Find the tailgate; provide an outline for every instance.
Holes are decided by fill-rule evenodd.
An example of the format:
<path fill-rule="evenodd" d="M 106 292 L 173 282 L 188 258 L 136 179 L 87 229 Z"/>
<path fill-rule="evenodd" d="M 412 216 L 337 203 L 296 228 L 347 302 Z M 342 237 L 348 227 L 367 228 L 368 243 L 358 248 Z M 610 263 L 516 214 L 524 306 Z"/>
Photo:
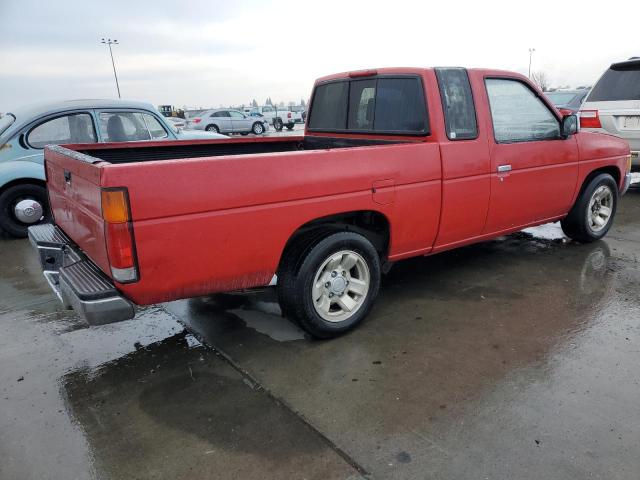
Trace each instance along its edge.
<path fill-rule="evenodd" d="M 101 169 L 100 164 L 106 164 L 98 159 L 72 151 L 60 146 L 46 146 L 45 151 L 45 167 L 51 210 L 56 224 L 106 275 L 111 276 L 104 231 L 105 228 L 101 210 L 101 194 L 100 183 Z"/>

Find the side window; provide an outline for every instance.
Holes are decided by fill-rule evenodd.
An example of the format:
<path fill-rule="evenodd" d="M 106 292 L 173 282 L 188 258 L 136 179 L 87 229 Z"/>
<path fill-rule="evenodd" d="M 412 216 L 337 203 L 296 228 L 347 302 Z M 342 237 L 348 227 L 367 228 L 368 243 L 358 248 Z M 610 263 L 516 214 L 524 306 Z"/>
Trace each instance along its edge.
<path fill-rule="evenodd" d="M 543 102 L 537 97 L 533 91 L 520 81 L 507 79 L 487 79 L 486 84 L 493 124 L 495 140 L 499 143 L 508 143 L 555 139 L 560 138 L 560 129 L 559 122 L 555 116 Z"/>
<path fill-rule="evenodd" d="M 476 139 L 478 135 L 477 122 L 473 97 L 466 69 L 460 68 L 438 68 L 435 70 L 438 81 L 445 120 L 445 126 L 447 135 L 450 140 Z"/>
<path fill-rule="evenodd" d="M 91 116 L 85 113 L 73 114 L 55 118 L 38 125 L 29 132 L 27 138 L 27 143 L 34 148 L 43 148 L 48 144 L 93 143 L 97 142 L 96 134 Z"/>
<path fill-rule="evenodd" d="M 239 112 L 235 111 L 229 111 L 229 115 L 233 118 L 236 119 L 240 119 L 244 118 L 244 115 Z"/>
<path fill-rule="evenodd" d="M 143 114 L 135 112 L 102 112 L 99 117 L 100 119 L 100 130 L 104 141 L 109 142 L 141 141 L 152 139 L 143 117 Z"/>
<path fill-rule="evenodd" d="M 262 112 L 264 113 L 268 113 L 273 112 L 273 108 L 270 106 L 266 106 L 262 108 Z"/>
<path fill-rule="evenodd" d="M 316 87 L 313 100 L 313 106 L 309 123 L 309 127 L 313 129 L 344 130 L 347 124 L 347 103 L 349 84 L 346 80 L 341 82 L 333 82 Z"/>
<path fill-rule="evenodd" d="M 166 138 L 168 135 L 164 128 L 157 119 L 156 117 L 150 114 L 142 114 L 145 121 L 147 127 L 153 139 L 157 139 Z"/>
<path fill-rule="evenodd" d="M 348 128 L 351 130 L 372 130 L 374 126 L 375 98 L 376 84 L 376 80 L 362 80 L 350 82 L 349 103 L 349 109 Z"/>

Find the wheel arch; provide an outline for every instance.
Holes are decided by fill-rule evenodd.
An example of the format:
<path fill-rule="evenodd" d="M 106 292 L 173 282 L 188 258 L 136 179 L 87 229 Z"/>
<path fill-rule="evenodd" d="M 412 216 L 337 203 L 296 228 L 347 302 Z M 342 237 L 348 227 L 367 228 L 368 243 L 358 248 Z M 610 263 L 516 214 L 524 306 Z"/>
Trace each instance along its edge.
<path fill-rule="evenodd" d="M 616 183 L 619 189 L 620 188 L 622 179 L 622 173 L 618 167 L 611 165 L 596 168 L 588 173 L 584 178 L 580 187 L 577 191 L 574 199 L 574 203 L 578 200 L 592 179 L 601 174 L 604 173 L 611 175 Z"/>
<path fill-rule="evenodd" d="M 361 234 L 371 242 L 383 261 L 387 258 L 391 241 L 391 231 L 390 222 L 386 215 L 376 210 L 358 210 L 338 213 L 311 220 L 301 225 L 291 233 L 281 253 L 278 265 L 278 270 L 288 252 L 303 239 L 312 236 L 315 232 L 328 231 L 349 231 Z"/>
<path fill-rule="evenodd" d="M 0 194 L 1 194 L 8 189 L 14 186 L 19 185 L 37 185 L 46 188 L 46 181 L 43 179 L 27 177 L 25 178 L 21 178 L 15 179 L 3 184 L 0 188 Z"/>

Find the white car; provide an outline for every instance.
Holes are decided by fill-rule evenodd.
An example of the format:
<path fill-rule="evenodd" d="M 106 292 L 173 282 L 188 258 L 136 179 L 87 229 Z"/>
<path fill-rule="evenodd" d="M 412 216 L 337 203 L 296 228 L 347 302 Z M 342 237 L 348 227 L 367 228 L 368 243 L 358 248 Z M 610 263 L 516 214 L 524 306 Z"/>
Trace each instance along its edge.
<path fill-rule="evenodd" d="M 273 126 L 276 131 L 281 131 L 285 127 L 289 130 L 293 129 L 296 122 L 296 112 L 289 111 L 287 107 L 281 107 L 269 105 L 252 107 L 249 113 L 259 113 L 267 122 Z"/>
<path fill-rule="evenodd" d="M 632 157 L 632 171 L 640 171 L 640 57 L 633 57 L 628 60 L 612 64 L 608 70 L 601 76 L 588 95 L 579 112 L 581 128 L 590 131 L 613 134 L 629 141 Z"/>

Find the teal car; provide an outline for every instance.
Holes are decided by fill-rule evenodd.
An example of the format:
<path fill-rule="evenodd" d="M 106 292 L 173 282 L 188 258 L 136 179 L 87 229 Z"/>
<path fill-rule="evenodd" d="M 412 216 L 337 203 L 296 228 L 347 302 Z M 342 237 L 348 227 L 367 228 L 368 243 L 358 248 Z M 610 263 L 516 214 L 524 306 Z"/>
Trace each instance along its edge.
<path fill-rule="evenodd" d="M 43 164 L 43 146 L 50 144 L 72 144 L 83 143 L 228 138 L 222 135 L 211 132 L 180 130 L 174 127 L 149 103 L 123 100 L 73 100 L 54 103 L 28 106 L 3 115 L 0 119 L 0 229 L 15 237 L 26 237 L 29 226 L 50 220 Z"/>

